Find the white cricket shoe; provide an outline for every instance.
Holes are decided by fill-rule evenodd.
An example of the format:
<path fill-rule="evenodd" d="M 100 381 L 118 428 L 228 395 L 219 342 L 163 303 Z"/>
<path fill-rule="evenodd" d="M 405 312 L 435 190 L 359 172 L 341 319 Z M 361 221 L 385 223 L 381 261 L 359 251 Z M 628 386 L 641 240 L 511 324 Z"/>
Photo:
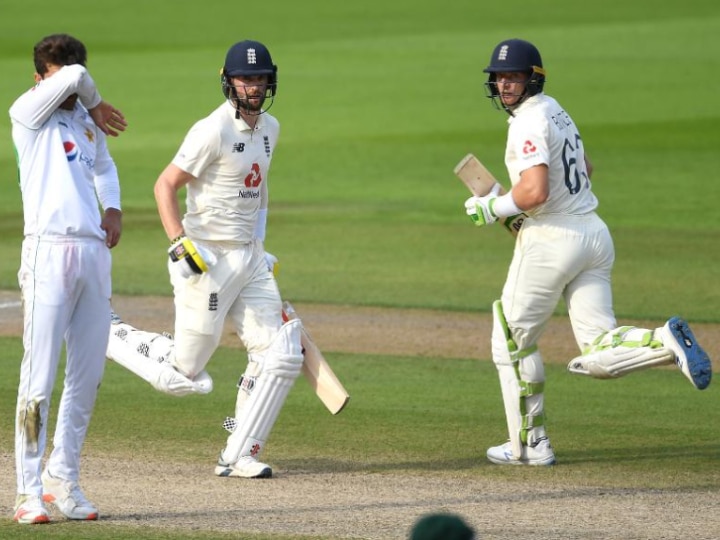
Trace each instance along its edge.
<path fill-rule="evenodd" d="M 243 456 L 236 462 L 231 464 L 223 461 L 222 457 L 218 460 L 218 464 L 215 468 L 215 475 L 222 477 L 260 478 L 270 478 L 272 475 L 272 470 L 270 466 L 250 456 Z"/>
<path fill-rule="evenodd" d="M 547 437 L 542 437 L 535 442 L 534 446 L 523 445 L 521 458 L 517 459 L 513 456 L 512 447 L 510 441 L 502 445 L 489 448 L 487 452 L 487 459 L 493 463 L 503 465 L 522 465 L 545 466 L 553 465 L 556 461 L 553 449 Z"/>
<path fill-rule="evenodd" d="M 13 519 L 20 524 L 33 524 L 48 523 L 50 519 L 48 511 L 45 506 L 41 497 L 34 495 L 21 494 L 17 496 Z"/>
<path fill-rule="evenodd" d="M 676 358 L 675 363 L 681 371 L 697 389 L 704 389 L 710 384 L 712 376 L 712 365 L 707 354 L 697 342 L 686 321 L 678 317 L 673 317 L 667 321 L 661 330 L 663 345 L 674 351 Z"/>
<path fill-rule="evenodd" d="M 42 475 L 43 489 L 43 500 L 54 505 L 63 515 L 70 519 L 77 520 L 98 520 L 98 509 L 86 499 L 78 484 L 74 482 L 66 481 L 51 475 L 47 469 Z"/>

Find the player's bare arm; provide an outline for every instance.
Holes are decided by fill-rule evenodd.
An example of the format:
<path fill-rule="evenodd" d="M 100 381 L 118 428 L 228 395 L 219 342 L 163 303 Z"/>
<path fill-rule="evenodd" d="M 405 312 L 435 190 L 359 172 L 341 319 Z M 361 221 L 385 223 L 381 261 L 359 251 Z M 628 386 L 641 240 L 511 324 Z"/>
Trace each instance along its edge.
<path fill-rule="evenodd" d="M 538 206 L 546 201 L 549 195 L 549 183 L 548 166 L 541 164 L 526 169 L 521 173 L 519 182 L 515 184 L 509 193 L 501 195 L 501 185 L 496 183 L 491 191 L 486 195 L 481 197 L 473 196 L 466 200 L 465 204 L 466 212 L 478 226 L 488 225 L 500 219 L 510 217 L 514 219 L 526 212 Z"/>
<path fill-rule="evenodd" d="M 548 167 L 543 164 L 531 167 L 522 172 L 520 181 L 512 188 L 512 195 L 515 202 L 520 209 L 527 211 L 545 202 L 549 195 L 549 190 Z"/>
<path fill-rule="evenodd" d="M 170 240 L 175 239 L 184 234 L 180 209 L 177 195 L 179 190 L 195 178 L 190 174 L 171 163 L 163 171 L 158 178 L 154 187 L 154 193 L 161 221 L 167 235 Z"/>

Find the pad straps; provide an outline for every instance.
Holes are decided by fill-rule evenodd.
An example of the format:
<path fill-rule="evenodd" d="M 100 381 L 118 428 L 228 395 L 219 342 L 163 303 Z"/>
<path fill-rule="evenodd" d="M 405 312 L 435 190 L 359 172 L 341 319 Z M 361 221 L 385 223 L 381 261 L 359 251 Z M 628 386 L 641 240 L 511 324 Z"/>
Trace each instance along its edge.
<path fill-rule="evenodd" d="M 654 333 L 652 330 L 645 331 L 641 334 L 640 339 L 632 340 L 624 339 L 629 331 L 638 328 L 631 326 L 621 326 L 609 332 L 606 332 L 598 336 L 588 348 L 582 354 L 587 354 L 621 346 L 631 348 L 648 347 L 652 349 L 660 348 L 664 346 L 661 340 L 653 339 Z"/>
<path fill-rule="evenodd" d="M 532 415 L 528 414 L 526 401 L 528 397 L 544 393 L 544 382 L 531 382 L 523 380 L 520 369 L 520 361 L 525 358 L 537 352 L 538 346 L 534 345 L 525 349 L 519 350 L 517 345 L 512 338 L 503 313 L 502 314 L 501 321 L 506 340 L 508 350 L 510 354 L 510 360 L 517 378 L 520 391 L 519 396 L 519 408 L 521 417 L 520 438 L 523 444 L 528 445 L 528 433 L 534 428 L 544 426 L 545 417 L 544 412 L 537 415 Z"/>

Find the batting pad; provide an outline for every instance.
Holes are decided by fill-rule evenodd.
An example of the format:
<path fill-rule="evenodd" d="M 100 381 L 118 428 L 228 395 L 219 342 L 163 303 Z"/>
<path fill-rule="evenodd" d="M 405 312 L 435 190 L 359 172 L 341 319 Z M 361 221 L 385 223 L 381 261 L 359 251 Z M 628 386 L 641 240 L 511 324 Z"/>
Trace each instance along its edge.
<path fill-rule="evenodd" d="M 655 339 L 654 331 L 635 327 L 623 326 L 599 336 L 585 354 L 570 361 L 567 368 L 571 373 L 589 376 L 600 379 L 618 378 L 632 372 L 662 365 L 674 364 L 675 355 L 672 350 L 663 346 L 661 339 Z"/>
<path fill-rule="evenodd" d="M 523 447 L 541 436 L 545 436 L 544 423 L 544 368 L 540 354 L 535 347 L 525 350 L 519 350 L 511 335 L 503 312 L 501 300 L 496 300 L 493 305 L 492 354 L 498 372 L 513 456 L 521 460 Z"/>
<path fill-rule="evenodd" d="M 204 394 L 212 392 L 212 378 L 204 371 L 197 375 L 194 380 L 189 379 L 176 370 L 169 361 L 173 353 L 174 345 L 173 341 L 165 335 L 141 331 L 125 323 L 117 323 L 111 325 L 106 356 L 148 382 L 157 390 L 171 395 L 182 396 L 195 393 Z"/>
<path fill-rule="evenodd" d="M 256 458 L 261 454 L 271 430 L 294 382 L 300 373 L 303 361 L 302 348 L 300 341 L 301 324 L 299 320 L 291 320 L 283 325 L 274 338 L 265 356 L 261 372 L 256 381 L 254 389 L 245 402 L 239 415 L 235 429 L 228 438 L 226 447 L 221 456 L 222 461 L 231 464 L 237 462 L 240 457 L 249 456 Z"/>

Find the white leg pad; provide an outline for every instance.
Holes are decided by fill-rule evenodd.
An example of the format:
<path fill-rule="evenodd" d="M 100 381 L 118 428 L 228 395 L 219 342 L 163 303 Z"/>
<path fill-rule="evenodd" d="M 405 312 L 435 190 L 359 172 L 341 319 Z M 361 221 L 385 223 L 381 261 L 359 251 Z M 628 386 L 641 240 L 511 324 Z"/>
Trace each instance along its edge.
<path fill-rule="evenodd" d="M 675 356 L 672 350 L 663 346 L 662 340 L 655 336 L 655 331 L 634 327 L 624 326 L 605 333 L 598 337 L 589 349 L 581 356 L 570 361 L 567 368 L 571 373 L 589 376 L 600 379 L 618 378 L 632 372 L 663 365 L 674 364 Z"/>
<path fill-rule="evenodd" d="M 261 371 L 261 364 L 251 359 L 249 359 L 247 366 L 238 383 L 238 392 L 236 400 L 235 414 L 235 418 L 240 417 L 245 404 L 253 392 Z"/>
<path fill-rule="evenodd" d="M 238 423 L 237 420 L 241 415 L 243 409 L 250 396 L 254 391 L 261 369 L 261 363 L 250 357 L 246 368 L 239 380 L 237 386 L 238 391 L 237 396 L 234 416 L 226 417 L 223 422 L 223 426 L 228 432 L 232 433 L 236 428 Z M 253 357 L 257 358 L 257 354 Z"/>
<path fill-rule="evenodd" d="M 255 381 L 255 387 L 240 408 L 235 428 L 228 438 L 226 446 L 221 455 L 221 461 L 232 465 L 242 457 L 249 456 L 256 458 L 261 454 L 271 430 L 290 390 L 301 371 L 303 359 L 300 337 L 302 328 L 299 320 L 290 320 L 281 327 L 267 351 L 260 374 Z"/>
<path fill-rule="evenodd" d="M 544 369 L 541 356 L 536 347 L 526 350 L 518 350 L 517 346 L 510 336 L 500 300 L 493 303 L 492 353 L 499 377 L 505 410 L 509 436 L 514 457 L 519 460 L 522 456 L 523 446 L 534 443 L 538 438 L 545 436 L 544 419 Z"/>
<path fill-rule="evenodd" d="M 111 326 L 106 356 L 151 384 L 155 389 L 171 395 L 180 396 L 191 394 L 206 394 L 212 391 L 212 380 L 207 372 L 202 371 L 193 381 L 177 371 L 173 366 L 171 362 L 174 352 L 174 344 L 173 340 L 164 335 L 141 331 L 125 323 L 116 323 Z"/>

